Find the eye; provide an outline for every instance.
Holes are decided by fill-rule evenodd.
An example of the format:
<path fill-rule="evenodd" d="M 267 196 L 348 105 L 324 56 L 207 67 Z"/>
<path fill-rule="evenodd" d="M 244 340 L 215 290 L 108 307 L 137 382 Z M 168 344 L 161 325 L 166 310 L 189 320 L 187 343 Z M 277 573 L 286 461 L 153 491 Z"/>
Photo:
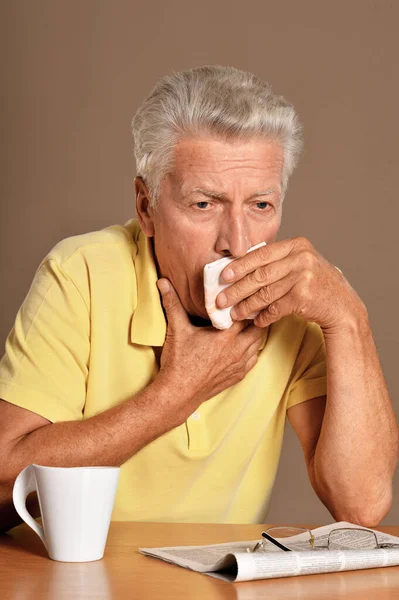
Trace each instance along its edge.
<path fill-rule="evenodd" d="M 257 208 L 264 210 L 270 206 L 269 202 L 263 201 L 261 202 L 256 203 Z"/>
<path fill-rule="evenodd" d="M 210 203 L 206 201 L 201 201 L 203 202 L 198 202 L 194 205 L 200 209 L 207 209 L 210 204 Z"/>

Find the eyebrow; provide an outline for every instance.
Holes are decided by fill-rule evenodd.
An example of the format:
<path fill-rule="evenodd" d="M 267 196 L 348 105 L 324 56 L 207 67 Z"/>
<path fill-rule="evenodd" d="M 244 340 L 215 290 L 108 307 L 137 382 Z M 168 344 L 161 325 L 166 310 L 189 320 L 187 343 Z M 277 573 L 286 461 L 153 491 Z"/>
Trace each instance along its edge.
<path fill-rule="evenodd" d="M 208 190 L 199 187 L 195 187 L 188 192 L 185 196 L 189 196 L 196 193 L 200 193 L 208 197 L 218 199 L 227 199 L 226 194 Z M 277 192 L 278 194 L 279 192 L 278 188 L 268 188 L 270 189 L 262 190 L 258 191 L 251 195 L 247 200 L 249 200 L 256 197 L 267 196 Z"/>

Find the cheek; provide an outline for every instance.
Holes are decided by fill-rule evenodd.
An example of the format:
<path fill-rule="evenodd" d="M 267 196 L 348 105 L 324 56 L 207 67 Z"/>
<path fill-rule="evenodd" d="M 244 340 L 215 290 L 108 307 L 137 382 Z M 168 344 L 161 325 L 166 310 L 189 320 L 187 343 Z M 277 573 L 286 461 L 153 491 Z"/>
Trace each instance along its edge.
<path fill-rule="evenodd" d="M 154 246 L 161 275 L 168 277 L 182 294 L 188 283 L 191 288 L 197 288 L 202 286 L 202 276 L 203 264 L 201 261 L 201 245 L 195 242 L 192 238 L 187 240 L 180 234 L 168 236 L 168 238 L 154 239 Z"/>
<path fill-rule="evenodd" d="M 168 238 L 163 247 L 165 251 L 171 254 L 181 267 L 185 267 L 187 273 L 195 273 L 202 272 L 204 264 L 213 260 L 213 255 L 216 235 L 214 231 L 215 224 L 192 223 L 182 218 L 175 227 L 170 228 Z"/>
<path fill-rule="evenodd" d="M 282 216 L 280 212 L 270 224 L 270 226 L 268 230 L 267 235 L 266 241 L 270 242 L 275 241 L 276 238 L 278 234 L 281 224 L 281 220 Z"/>
<path fill-rule="evenodd" d="M 279 224 L 274 227 L 270 229 L 266 238 L 266 240 L 268 243 L 273 242 L 276 240 L 280 226 L 280 224 Z"/>
<path fill-rule="evenodd" d="M 261 224 L 257 226 L 251 230 L 251 240 L 255 243 L 259 243 L 259 240 L 264 241 L 268 243 L 274 242 L 277 236 L 280 226 L 281 222 L 281 218 L 276 218 L 267 223 Z"/>
<path fill-rule="evenodd" d="M 178 277 L 182 270 L 182 261 L 178 259 L 182 254 L 178 245 L 169 240 L 160 240 L 155 242 L 155 249 L 158 262 L 162 275 L 168 276 L 173 275 L 174 279 Z"/>

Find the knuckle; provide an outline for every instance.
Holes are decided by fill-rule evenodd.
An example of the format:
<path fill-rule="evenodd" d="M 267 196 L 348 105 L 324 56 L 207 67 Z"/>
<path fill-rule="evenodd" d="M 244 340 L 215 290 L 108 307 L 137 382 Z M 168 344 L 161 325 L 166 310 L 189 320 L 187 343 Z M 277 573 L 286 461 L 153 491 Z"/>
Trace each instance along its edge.
<path fill-rule="evenodd" d="M 313 271 L 309 269 L 305 269 L 305 270 L 303 273 L 303 277 L 306 282 L 309 283 L 314 279 L 314 273 Z"/>
<path fill-rule="evenodd" d="M 256 326 L 259 328 L 265 327 L 264 326 L 267 321 L 267 310 L 263 310 L 257 315 L 256 320 Z"/>
<path fill-rule="evenodd" d="M 311 243 L 310 242 L 307 238 L 303 236 L 298 236 L 300 237 L 296 237 L 295 240 L 296 244 L 300 247 L 306 248 L 307 247 L 311 247 Z"/>
<path fill-rule="evenodd" d="M 250 357 L 254 355 L 259 351 L 261 344 L 261 336 L 259 340 L 258 338 L 255 342 L 254 341 L 251 345 L 249 349 L 249 355 Z"/>
<path fill-rule="evenodd" d="M 170 293 L 167 298 L 166 300 L 165 298 L 164 305 L 165 309 L 169 310 L 173 310 L 173 308 L 177 305 L 177 301 L 176 298 L 171 298 L 170 295 L 171 297 Z"/>
<path fill-rule="evenodd" d="M 246 363 L 244 369 L 244 375 L 250 371 L 255 365 L 258 361 L 258 359 L 256 355 L 253 355 Z"/>
<path fill-rule="evenodd" d="M 268 305 L 270 305 L 272 301 L 272 295 L 269 287 L 265 286 L 259 290 L 257 294 L 260 300 L 264 303 Z"/>
<path fill-rule="evenodd" d="M 293 239 L 294 246 L 299 249 L 306 247 L 307 239 L 304 237 L 299 236 L 294 238 Z"/>
<path fill-rule="evenodd" d="M 166 334 L 165 343 L 173 343 L 176 339 L 177 338 L 176 333 L 173 329 L 169 323 L 168 324 Z"/>
<path fill-rule="evenodd" d="M 236 367 L 231 369 L 228 377 L 229 385 L 231 385 L 239 382 L 242 378 L 242 370 L 241 366 L 237 365 L 234 366 Z"/>
<path fill-rule="evenodd" d="M 310 249 L 304 249 L 301 254 L 301 260 L 303 265 L 309 269 L 313 267 L 315 263 L 315 256 L 314 252 Z"/>
<path fill-rule="evenodd" d="M 253 272 L 252 277 L 255 283 L 262 283 L 267 280 L 268 274 L 269 274 L 269 270 L 266 266 L 262 266 L 258 268 Z"/>
<path fill-rule="evenodd" d="M 268 308 L 268 311 L 271 316 L 275 317 L 279 316 L 279 308 L 277 303 L 271 303 Z"/>
<path fill-rule="evenodd" d="M 246 373 L 245 369 L 242 369 L 238 372 L 237 377 L 238 382 L 242 381 L 244 378 L 246 374 Z"/>
<path fill-rule="evenodd" d="M 254 283 L 262 283 L 263 281 L 263 276 L 261 268 L 257 268 L 251 275 L 251 281 L 252 279 Z"/>

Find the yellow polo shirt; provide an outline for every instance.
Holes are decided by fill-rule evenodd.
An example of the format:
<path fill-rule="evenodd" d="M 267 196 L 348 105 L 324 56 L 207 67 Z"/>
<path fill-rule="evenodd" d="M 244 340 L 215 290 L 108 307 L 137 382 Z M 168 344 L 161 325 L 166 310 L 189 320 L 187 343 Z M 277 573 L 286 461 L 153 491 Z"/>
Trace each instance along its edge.
<path fill-rule="evenodd" d="M 166 324 L 156 283 L 157 275 L 150 244 L 133 218 L 123 226 L 112 226 L 103 230 L 69 238 L 58 243 L 39 266 L 30 289 L 16 317 L 15 325 L 6 342 L 6 352 L 0 364 L 0 398 L 39 414 L 53 422 L 85 419 L 104 411 L 138 393 L 157 377 L 158 368 L 152 347 L 164 345 Z M 315 323 L 307 323 L 295 315 L 281 319 L 267 329 L 257 365 L 248 373 L 243 381 L 200 405 L 184 424 L 168 432 L 142 449 L 122 466 L 113 515 L 113 520 L 189 522 L 259 523 L 265 520 L 280 455 L 287 408 L 312 398 L 326 394 L 325 350 L 322 332 Z"/>

